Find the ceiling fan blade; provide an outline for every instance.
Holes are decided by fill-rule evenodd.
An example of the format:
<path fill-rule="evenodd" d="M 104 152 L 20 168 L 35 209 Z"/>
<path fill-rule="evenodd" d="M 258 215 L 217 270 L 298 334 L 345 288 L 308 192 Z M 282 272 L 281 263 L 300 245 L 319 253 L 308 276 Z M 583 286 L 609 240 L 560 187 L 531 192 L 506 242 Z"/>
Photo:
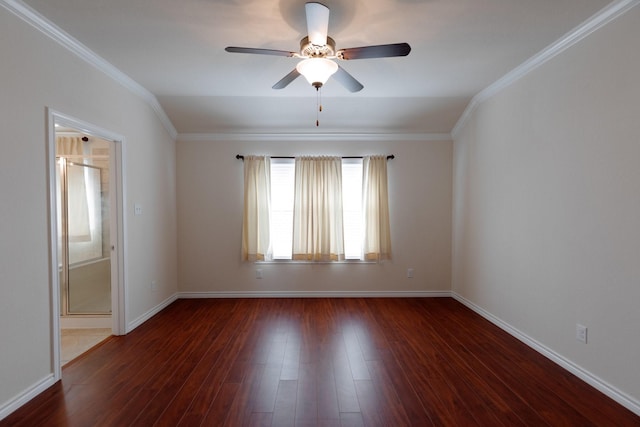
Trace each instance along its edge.
<path fill-rule="evenodd" d="M 300 76 L 300 73 L 295 68 L 279 81 L 271 87 L 274 89 L 282 89 L 289 85 L 292 82 L 298 77 Z"/>
<path fill-rule="evenodd" d="M 398 43 L 392 44 L 370 46 L 342 49 L 335 54 L 338 58 L 346 60 L 356 59 L 377 58 L 406 56 L 410 53 L 411 49 L 410 45 L 407 43 Z"/>
<path fill-rule="evenodd" d="M 265 55 L 269 55 L 289 57 L 293 57 L 296 53 L 294 52 L 280 50 L 268 49 L 254 48 L 238 47 L 234 47 L 230 46 L 225 48 L 225 51 L 232 53 L 260 54 Z"/>
<path fill-rule="evenodd" d="M 351 92 L 357 92 L 361 90 L 364 86 L 343 68 L 339 66 L 335 74 L 332 76 L 347 89 Z"/>
<path fill-rule="evenodd" d="M 305 4 L 305 7 L 307 23 L 308 37 L 311 44 L 318 46 L 325 46 L 327 42 L 329 15 L 330 11 L 327 7 L 319 3 L 311 2 Z"/>

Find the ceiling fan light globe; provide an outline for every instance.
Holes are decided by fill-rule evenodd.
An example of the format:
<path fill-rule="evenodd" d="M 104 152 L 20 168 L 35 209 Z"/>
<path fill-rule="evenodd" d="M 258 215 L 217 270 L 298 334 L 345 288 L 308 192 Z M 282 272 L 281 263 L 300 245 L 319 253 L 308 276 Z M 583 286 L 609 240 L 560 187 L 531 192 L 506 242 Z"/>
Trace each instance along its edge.
<path fill-rule="evenodd" d="M 329 78 L 332 75 L 338 70 L 338 66 L 334 61 L 324 58 L 309 58 L 299 62 L 296 67 L 297 71 L 304 76 L 308 83 L 314 86 L 319 85 L 323 85 Z"/>

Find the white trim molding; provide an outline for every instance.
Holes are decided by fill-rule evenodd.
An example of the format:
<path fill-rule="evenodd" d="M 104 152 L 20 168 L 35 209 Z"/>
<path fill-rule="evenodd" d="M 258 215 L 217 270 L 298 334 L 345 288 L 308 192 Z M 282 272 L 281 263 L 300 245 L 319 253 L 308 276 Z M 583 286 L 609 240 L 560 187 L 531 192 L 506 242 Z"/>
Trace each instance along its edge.
<path fill-rule="evenodd" d="M 127 326 L 126 333 L 127 334 L 134 330 L 136 328 L 141 325 L 152 317 L 157 314 L 172 303 L 178 299 L 178 295 L 179 294 L 175 293 L 160 303 L 130 322 Z"/>
<path fill-rule="evenodd" d="M 177 131 L 154 95 L 141 85 L 60 28 L 22 1 L 18 0 L 0 0 L 0 5 L 56 42 L 63 47 L 100 71 L 146 102 L 154 111 L 165 129 L 174 141 L 177 136 Z"/>
<path fill-rule="evenodd" d="M 494 315 L 490 313 L 471 301 L 452 291 L 451 296 L 458 301 L 478 314 L 536 351 L 565 369 L 620 404 L 636 414 L 640 416 L 640 402 L 629 395 L 616 388 L 600 378 L 531 337 Z"/>
<path fill-rule="evenodd" d="M 209 292 L 179 292 L 179 299 L 209 298 L 213 299 L 228 298 L 368 298 L 411 298 L 434 297 L 451 297 L 451 291 L 243 291 L 239 292 L 235 291 L 213 291 Z"/>
<path fill-rule="evenodd" d="M 186 142 L 193 141 L 231 142 L 270 141 L 283 142 L 302 141 L 309 142 L 320 141 L 324 142 L 329 141 L 415 141 L 419 142 L 430 141 L 452 141 L 452 136 L 448 133 L 419 133 L 415 134 L 389 133 L 350 133 L 346 132 L 324 133 L 239 133 L 186 133 L 178 134 L 176 140 Z"/>
<path fill-rule="evenodd" d="M 324 298 L 375 297 L 399 298 L 434 297 L 451 297 L 459 302 L 549 359 L 633 412 L 640 415 L 640 402 L 616 388 L 532 338 L 470 301 L 453 291 L 240 291 L 214 291 L 210 292 L 181 292 L 174 294 L 130 323 L 128 328 L 127 333 L 132 331 L 178 299 L 208 298 L 212 299 L 231 298 Z M 55 383 L 55 377 L 51 374 L 37 382 L 20 394 L 7 402 L 0 409 L 0 421 L 33 398 Z"/>
<path fill-rule="evenodd" d="M 453 128 L 451 134 L 454 139 L 478 106 L 504 89 L 564 51 L 628 11 L 640 3 L 640 0 L 617 0 L 606 6 L 593 16 L 541 51 L 484 89 L 474 96 Z"/>
<path fill-rule="evenodd" d="M 8 416 L 22 406 L 53 385 L 56 381 L 53 374 L 50 374 L 33 384 L 21 393 L 0 406 L 0 421 Z"/>

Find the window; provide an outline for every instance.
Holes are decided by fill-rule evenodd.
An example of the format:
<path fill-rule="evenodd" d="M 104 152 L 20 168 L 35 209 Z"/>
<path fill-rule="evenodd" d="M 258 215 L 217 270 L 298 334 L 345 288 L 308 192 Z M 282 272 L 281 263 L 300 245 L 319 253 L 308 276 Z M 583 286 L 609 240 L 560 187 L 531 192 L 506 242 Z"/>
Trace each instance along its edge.
<path fill-rule="evenodd" d="M 345 259 L 361 259 L 362 250 L 363 217 L 362 212 L 362 159 L 343 159 L 342 166 L 343 182 L 342 180 L 343 198 L 343 219 L 344 239 Z"/>
<path fill-rule="evenodd" d="M 271 239 L 273 255 L 273 259 L 292 259 L 293 222 L 294 190 L 295 171 L 293 159 L 271 159 Z"/>
<path fill-rule="evenodd" d="M 294 159 L 271 159 L 271 238 L 273 254 L 273 259 L 292 259 L 293 220 L 295 174 L 295 164 Z M 362 250 L 361 246 L 363 225 L 362 206 L 362 159 L 343 159 L 342 164 L 343 225 L 345 259 L 360 259 Z"/>
<path fill-rule="evenodd" d="M 244 156 L 245 188 L 242 240 L 243 244 L 242 259 L 246 261 L 275 259 L 312 261 L 361 260 L 379 261 L 391 258 L 387 180 L 387 156 L 367 156 L 363 158 L 319 157 L 271 158 L 264 156 Z"/>

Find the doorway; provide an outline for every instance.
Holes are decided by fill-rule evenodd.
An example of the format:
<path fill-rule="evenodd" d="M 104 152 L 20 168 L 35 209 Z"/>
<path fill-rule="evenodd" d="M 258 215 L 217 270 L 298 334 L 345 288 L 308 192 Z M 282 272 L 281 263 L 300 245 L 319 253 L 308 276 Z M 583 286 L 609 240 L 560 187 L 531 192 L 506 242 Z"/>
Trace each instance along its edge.
<path fill-rule="evenodd" d="M 61 378 L 63 365 L 109 336 L 125 334 L 123 260 L 121 147 L 123 138 L 87 123 L 51 110 L 49 114 L 49 161 L 51 230 L 52 302 L 53 327 L 52 346 L 52 357 L 56 379 Z"/>

